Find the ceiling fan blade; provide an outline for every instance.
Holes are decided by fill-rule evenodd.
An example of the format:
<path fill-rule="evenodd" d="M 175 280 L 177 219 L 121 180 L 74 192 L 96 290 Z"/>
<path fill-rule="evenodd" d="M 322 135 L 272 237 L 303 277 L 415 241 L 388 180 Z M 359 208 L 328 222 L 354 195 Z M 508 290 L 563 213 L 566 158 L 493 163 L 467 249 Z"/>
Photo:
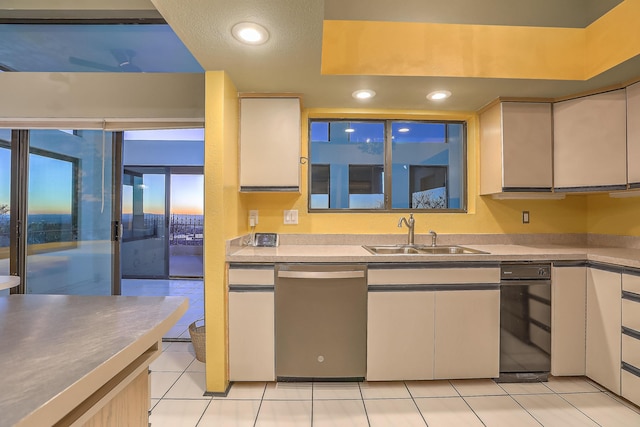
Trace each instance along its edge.
<path fill-rule="evenodd" d="M 114 72 L 119 72 L 123 70 L 117 66 L 112 66 L 108 65 L 71 56 L 70 55 L 69 60 L 70 64 L 78 65 L 90 68 L 98 69 L 98 70 Z"/>
<path fill-rule="evenodd" d="M 120 69 L 124 72 L 139 72 L 143 71 L 140 68 L 133 64 L 133 58 L 136 54 L 135 50 L 127 49 L 111 49 L 111 53 L 114 57 L 119 65 Z"/>

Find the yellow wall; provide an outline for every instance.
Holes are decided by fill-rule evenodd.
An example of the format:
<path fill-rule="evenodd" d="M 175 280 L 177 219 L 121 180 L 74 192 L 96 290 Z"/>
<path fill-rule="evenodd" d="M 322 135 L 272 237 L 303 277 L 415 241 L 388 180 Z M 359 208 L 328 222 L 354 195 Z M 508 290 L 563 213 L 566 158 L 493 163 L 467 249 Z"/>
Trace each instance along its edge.
<path fill-rule="evenodd" d="M 617 199 L 611 198 L 606 194 L 601 195 L 594 195 L 588 196 L 588 232 L 595 234 L 606 234 L 636 236 L 640 236 L 640 198 L 636 197 L 632 198 Z"/>
<path fill-rule="evenodd" d="M 640 35 L 640 0 L 625 0 L 586 28 L 529 27 L 525 26 L 446 24 L 436 23 L 327 20 L 323 21 L 322 74 L 355 75 L 437 76 L 569 80 L 588 80 L 640 54 L 640 44 L 636 43 Z"/>
<path fill-rule="evenodd" d="M 553 200 L 501 201 L 478 195 L 479 158 L 478 143 L 478 114 L 461 112 L 457 113 L 420 111 L 337 110 L 324 109 L 311 109 L 303 113 L 302 143 L 301 152 L 303 157 L 308 155 L 308 118 L 340 117 L 357 118 L 376 118 L 450 120 L 467 120 L 468 194 L 468 213 L 415 213 L 418 234 L 426 233 L 431 229 L 444 234 L 471 233 L 584 233 L 587 229 L 585 196 L 571 196 L 564 200 Z M 397 227 L 397 220 L 404 213 L 308 213 L 308 165 L 301 165 L 301 194 L 281 194 L 259 193 L 241 195 L 243 208 L 259 210 L 259 223 L 255 230 L 259 232 L 331 234 L 407 233 Z M 283 213 L 284 209 L 298 209 L 299 225 L 283 225 Z M 530 211 L 531 224 L 522 224 L 522 210 Z"/>
<path fill-rule="evenodd" d="M 204 271 L 206 339 L 206 391 L 224 392 L 228 383 L 226 270 L 225 264 L 226 240 L 247 232 L 246 225 L 238 219 L 247 215 L 242 209 L 238 193 L 238 101 L 236 88 L 224 71 L 206 72 L 205 90 L 206 94 L 204 177 L 205 200 L 204 205 L 204 226 L 207 237 L 204 243 Z"/>

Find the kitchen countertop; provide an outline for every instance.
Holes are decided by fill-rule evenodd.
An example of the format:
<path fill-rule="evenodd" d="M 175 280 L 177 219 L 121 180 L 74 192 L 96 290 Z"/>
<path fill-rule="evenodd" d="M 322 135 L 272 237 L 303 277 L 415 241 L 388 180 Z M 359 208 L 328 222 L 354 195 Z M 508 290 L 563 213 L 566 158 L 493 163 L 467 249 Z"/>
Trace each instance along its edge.
<path fill-rule="evenodd" d="M 149 349 L 156 345 L 187 309 L 188 299 L 179 297 L 69 296 L 65 295 L 11 295 L 0 298 L 0 387 L 3 391 L 0 395 L 0 426 L 29 425 L 51 425 L 71 411 L 80 403 Z"/>
<path fill-rule="evenodd" d="M 258 247 L 240 247 L 228 254 L 226 260 L 231 263 L 265 263 L 288 262 L 349 262 L 382 263 L 394 262 L 413 263 L 438 262 L 503 261 L 591 261 L 618 265 L 627 267 L 640 268 L 640 249 L 593 247 L 579 247 L 559 245 L 513 245 L 509 244 L 487 245 L 460 245 L 489 253 L 483 254 L 429 255 L 425 254 L 417 255 L 375 255 L 370 253 L 360 245 L 350 245 L 282 245 L 276 248 Z"/>

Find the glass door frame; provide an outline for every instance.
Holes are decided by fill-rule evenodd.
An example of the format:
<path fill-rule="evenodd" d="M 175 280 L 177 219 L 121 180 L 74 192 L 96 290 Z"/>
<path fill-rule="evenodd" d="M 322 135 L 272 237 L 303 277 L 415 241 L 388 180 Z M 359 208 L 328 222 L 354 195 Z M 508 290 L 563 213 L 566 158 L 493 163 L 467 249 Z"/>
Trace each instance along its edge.
<path fill-rule="evenodd" d="M 21 278 L 19 286 L 11 289 L 9 294 L 24 294 L 26 287 L 26 246 L 27 202 L 28 180 L 28 170 L 29 150 L 28 141 L 29 135 L 27 130 L 12 130 L 11 135 L 11 198 L 10 211 L 10 248 L 15 248 L 13 251 L 10 249 L 10 275 L 15 275 Z"/>
<path fill-rule="evenodd" d="M 170 275 L 170 229 L 171 207 L 171 175 L 183 175 L 187 174 L 198 175 L 204 175 L 204 166 L 158 166 L 144 165 L 140 166 L 134 165 L 123 165 L 120 176 L 121 188 L 124 181 L 123 176 L 125 170 L 134 170 L 139 173 L 146 174 L 164 174 L 165 191 L 164 198 L 164 250 L 165 256 L 163 273 L 163 277 L 155 276 L 126 276 L 127 279 L 139 279 L 143 278 L 156 279 L 171 279 L 176 277 Z M 121 189 L 119 202 L 120 208 L 120 222 L 122 223 L 122 191 Z"/>
<path fill-rule="evenodd" d="M 10 234 L 10 248 L 16 248 L 10 251 L 10 274 L 20 276 L 20 285 L 11 289 L 10 294 L 25 294 L 27 286 L 26 262 L 27 256 L 27 232 L 29 165 L 29 156 L 31 152 L 29 141 L 30 130 L 20 129 L 13 129 L 11 133 L 11 159 Z M 121 295 L 120 254 L 121 218 L 122 160 L 122 150 L 123 132 L 112 131 L 111 143 L 113 156 L 112 163 L 112 182 L 111 243 L 111 295 Z M 52 129 L 48 125 L 45 129 Z M 38 126 L 31 129 L 38 130 Z"/>

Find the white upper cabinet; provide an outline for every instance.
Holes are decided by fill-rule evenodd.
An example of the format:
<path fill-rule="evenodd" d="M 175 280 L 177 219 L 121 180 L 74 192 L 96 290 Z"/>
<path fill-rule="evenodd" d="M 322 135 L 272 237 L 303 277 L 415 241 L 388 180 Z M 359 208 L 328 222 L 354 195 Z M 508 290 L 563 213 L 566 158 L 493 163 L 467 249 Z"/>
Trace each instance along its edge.
<path fill-rule="evenodd" d="M 482 195 L 512 192 L 551 192 L 553 184 L 552 165 L 552 111 L 550 103 L 539 102 L 501 102 L 480 114 L 481 162 L 481 187 L 480 191 Z"/>
<path fill-rule="evenodd" d="M 627 181 L 626 170 L 626 158 L 627 154 L 626 143 L 627 118 L 625 89 L 613 91 L 555 103 L 553 108 L 554 132 L 554 183 L 557 191 L 588 191 L 625 189 Z"/>
<path fill-rule="evenodd" d="M 299 192 L 300 186 L 301 108 L 300 99 L 296 97 L 286 97 L 270 98 L 264 97 L 252 98 L 246 97 L 240 99 L 240 191 L 262 191 Z"/>
<path fill-rule="evenodd" d="M 632 188 L 640 188 L 640 82 L 626 88 L 627 102 L 627 147 L 628 169 L 628 182 Z"/>

